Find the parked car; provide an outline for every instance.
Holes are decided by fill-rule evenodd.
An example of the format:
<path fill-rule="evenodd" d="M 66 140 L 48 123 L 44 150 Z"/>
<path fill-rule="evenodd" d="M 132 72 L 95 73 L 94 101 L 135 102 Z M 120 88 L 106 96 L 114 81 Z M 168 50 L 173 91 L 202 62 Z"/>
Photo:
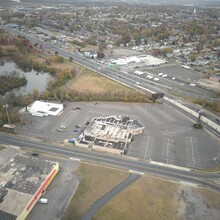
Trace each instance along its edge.
<path fill-rule="evenodd" d="M 81 108 L 79 107 L 74 107 L 73 110 L 81 110 Z"/>
<path fill-rule="evenodd" d="M 214 120 L 217 122 L 215 123 L 220 124 L 220 119 L 219 120 L 218 118 Z"/>

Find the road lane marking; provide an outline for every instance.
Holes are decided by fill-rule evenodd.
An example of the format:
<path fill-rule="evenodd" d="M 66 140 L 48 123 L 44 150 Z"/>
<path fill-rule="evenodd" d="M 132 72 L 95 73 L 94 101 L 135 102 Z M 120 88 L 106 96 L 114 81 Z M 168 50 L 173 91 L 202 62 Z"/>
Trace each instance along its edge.
<path fill-rule="evenodd" d="M 194 187 L 197 187 L 199 185 L 194 183 L 183 181 L 179 181 L 180 184 L 187 185 Z"/>
<path fill-rule="evenodd" d="M 141 172 L 133 170 L 129 170 L 130 173 L 139 174 L 140 175 L 144 175 L 144 172 Z"/>
<path fill-rule="evenodd" d="M 72 160 L 77 161 L 81 161 L 81 159 L 72 157 L 69 158 Z"/>
<path fill-rule="evenodd" d="M 150 164 L 152 164 L 160 166 L 167 167 L 179 170 L 188 171 L 190 172 L 192 170 L 190 168 L 182 167 L 174 165 L 168 164 L 163 163 L 155 161 L 150 161 Z"/>

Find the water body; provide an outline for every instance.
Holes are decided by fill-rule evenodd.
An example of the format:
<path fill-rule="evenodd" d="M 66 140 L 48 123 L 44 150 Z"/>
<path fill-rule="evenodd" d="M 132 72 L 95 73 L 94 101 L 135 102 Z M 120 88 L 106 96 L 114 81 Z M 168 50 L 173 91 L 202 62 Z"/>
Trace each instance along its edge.
<path fill-rule="evenodd" d="M 13 71 L 19 72 L 18 73 L 22 76 L 23 76 L 27 79 L 27 83 L 25 86 L 12 90 L 17 94 L 25 94 L 32 93 L 33 90 L 36 89 L 40 92 L 43 92 L 47 87 L 48 82 L 52 81 L 53 79 L 53 78 L 49 73 L 45 72 L 37 72 L 34 70 L 27 72 L 22 71 L 14 62 L 2 62 L 3 65 L 0 65 L 0 75 L 1 75 L 7 72 L 9 73 Z M 3 83 L 5 82 L 0 82 Z"/>

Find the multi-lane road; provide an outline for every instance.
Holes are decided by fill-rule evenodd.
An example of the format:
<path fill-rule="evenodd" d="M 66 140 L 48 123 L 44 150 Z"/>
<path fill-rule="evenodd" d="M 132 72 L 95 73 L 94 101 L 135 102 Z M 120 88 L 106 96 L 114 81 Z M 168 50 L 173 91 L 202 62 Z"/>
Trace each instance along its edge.
<path fill-rule="evenodd" d="M 179 92 L 183 92 L 183 95 L 190 95 L 190 97 L 194 96 L 204 98 L 208 99 L 212 100 L 214 93 L 203 88 L 195 87 L 191 87 L 187 84 L 181 83 L 176 80 L 174 81 L 170 79 L 160 77 L 160 81 L 158 82 L 148 79 L 144 76 L 138 76 L 133 74 L 129 74 L 128 72 L 110 68 L 102 64 L 95 62 L 91 59 L 87 59 L 81 54 L 77 52 L 71 52 L 57 46 L 53 44 L 49 43 L 37 38 L 35 35 L 28 33 L 22 32 L 16 29 L 14 29 L 8 26 L 0 26 L 15 35 L 19 35 L 23 36 L 28 39 L 33 43 L 38 43 L 43 45 L 43 48 L 47 49 L 51 51 L 58 52 L 59 55 L 64 57 L 68 59 L 71 57 L 73 58 L 73 62 L 86 67 L 105 76 L 122 84 L 124 84 L 130 87 L 143 92 L 147 92 L 138 87 L 139 84 L 146 89 L 152 90 L 156 92 L 172 93 Z M 187 71 L 182 69 L 181 69 L 181 71 Z M 185 73 L 181 75 L 186 75 Z M 167 72 L 171 72 L 170 70 Z M 188 75 L 191 73 L 187 73 Z"/>
<path fill-rule="evenodd" d="M 186 169 L 174 169 L 169 167 L 156 165 L 154 164 L 143 162 L 137 160 L 122 156 L 120 158 L 109 155 L 99 153 L 85 150 L 66 147 L 60 145 L 38 142 L 31 140 L 25 140 L 15 136 L 8 136 L 0 133 L 0 143 L 6 145 L 13 145 L 37 151 L 56 154 L 67 157 L 71 157 L 87 161 L 99 163 L 105 165 L 117 167 L 124 169 L 134 170 L 138 172 L 151 174 L 179 181 L 189 182 L 195 184 L 208 187 L 214 189 L 212 190 L 220 191 L 220 186 L 214 182 L 215 180 L 219 180 L 220 176 L 218 173 L 212 174 L 206 173 L 208 174 L 189 171 L 184 170 Z M 44 47 L 48 49 L 53 51 L 57 51 L 60 55 L 66 58 L 72 57 L 74 62 L 91 69 L 92 70 L 100 73 L 111 79 L 115 80 L 132 88 L 143 91 L 138 85 L 140 85 L 136 83 L 141 79 L 138 76 L 127 74 L 114 69 L 114 70 L 102 65 L 89 60 L 78 54 L 70 52 L 51 44 L 44 42 Z M 165 91 L 169 86 L 158 84 L 156 88 L 150 81 L 145 80 L 141 85 L 144 88 L 153 90 L 157 92 Z M 4 27 L 8 30 L 14 34 L 22 35 L 34 43 L 43 43 L 40 40 L 28 34 L 24 33 Z"/>
<path fill-rule="evenodd" d="M 34 140 L 21 138 L 13 135 L 7 135 L 0 133 L 0 143 L 5 146 L 9 145 L 13 146 L 17 146 L 23 149 L 28 149 L 33 151 L 46 153 L 53 154 L 69 158 L 73 158 L 81 160 L 100 164 L 115 167 L 126 170 L 130 170 L 134 171 L 138 173 L 149 174 L 165 178 L 197 185 L 207 187 L 219 192 L 220 192 L 220 185 L 214 181 L 219 181 L 220 177 L 220 173 L 207 173 L 192 171 L 182 168 L 173 168 L 156 164 L 143 162 L 135 159 L 124 156 L 114 156 L 106 154 L 85 150 L 77 148 L 66 147 L 61 145 L 48 143 L 43 142 Z"/>

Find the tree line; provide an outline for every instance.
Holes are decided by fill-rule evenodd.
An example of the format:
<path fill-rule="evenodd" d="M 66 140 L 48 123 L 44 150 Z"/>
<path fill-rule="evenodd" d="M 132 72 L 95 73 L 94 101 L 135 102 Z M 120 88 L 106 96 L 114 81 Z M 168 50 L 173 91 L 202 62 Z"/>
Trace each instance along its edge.
<path fill-rule="evenodd" d="M 3 82 L 0 87 L 0 95 L 4 95 L 4 94 L 12 89 L 17 88 L 23 86 L 27 83 L 27 81 L 25 77 L 21 77 L 18 72 L 14 71 L 10 72 L 6 72 L 2 75 L 0 75 L 0 82 Z"/>

